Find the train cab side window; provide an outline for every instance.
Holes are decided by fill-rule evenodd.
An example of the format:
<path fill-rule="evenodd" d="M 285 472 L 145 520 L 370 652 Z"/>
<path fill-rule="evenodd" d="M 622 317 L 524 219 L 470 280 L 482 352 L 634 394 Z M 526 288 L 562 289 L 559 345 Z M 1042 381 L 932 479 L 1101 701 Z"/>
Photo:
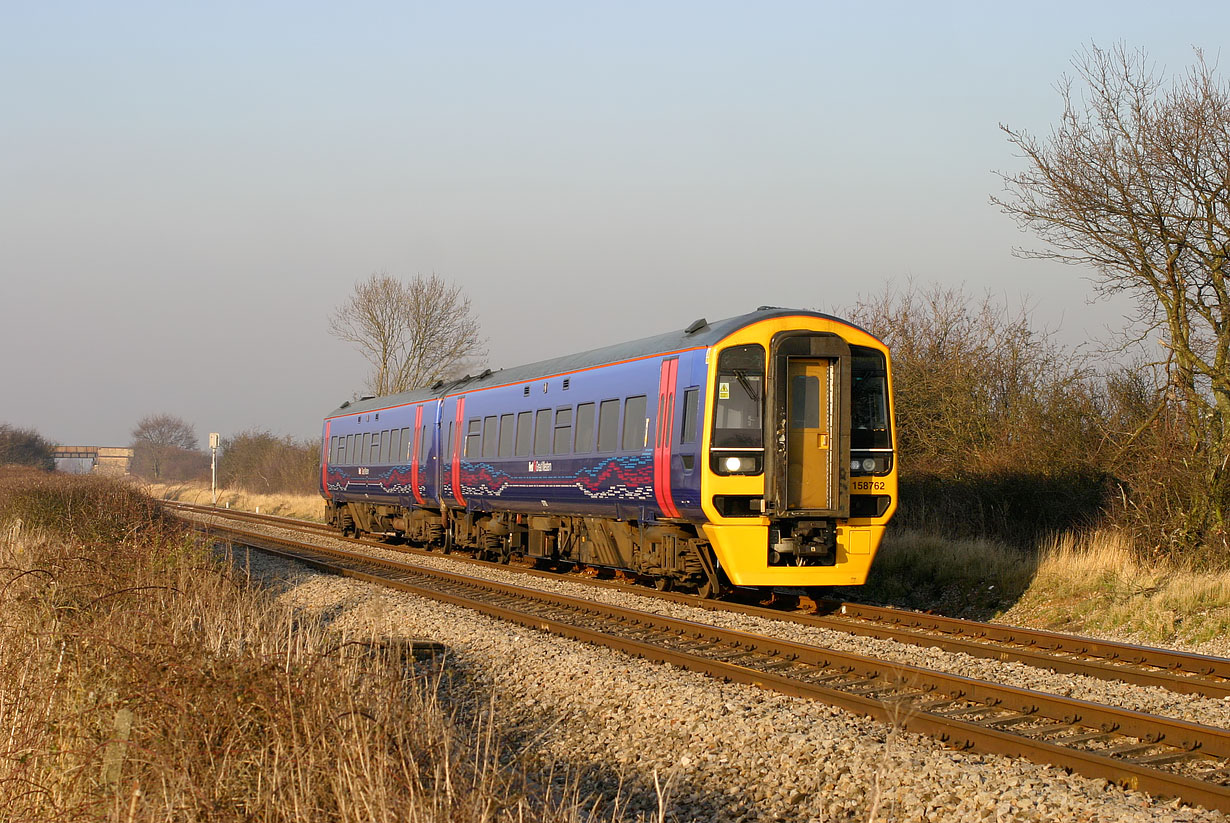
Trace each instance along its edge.
<path fill-rule="evenodd" d="M 515 452 L 516 456 L 527 456 L 531 453 L 533 441 L 533 412 L 526 411 L 518 413 L 517 418 L 516 439 Z"/>
<path fill-rule="evenodd" d="M 498 448 L 497 421 L 497 416 L 486 416 L 483 421 L 482 446 L 482 457 L 487 458 L 496 457 Z"/>
<path fill-rule="evenodd" d="M 555 416 L 555 427 L 554 432 L 553 455 L 567 454 L 571 452 L 572 420 L 573 411 L 571 407 L 557 409 Z"/>
<path fill-rule="evenodd" d="M 505 414 L 500 417 L 499 430 L 498 456 L 504 458 L 513 456 L 515 437 L 515 418 L 513 414 Z"/>
<path fill-rule="evenodd" d="M 582 454 L 592 451 L 594 443 L 595 403 L 585 403 L 577 406 L 576 412 L 575 453 Z"/>
<path fill-rule="evenodd" d="M 537 410 L 535 426 L 534 451 L 534 456 L 549 455 L 552 437 L 552 427 L 551 423 L 552 413 L 550 409 Z"/>
<path fill-rule="evenodd" d="M 649 423 L 646 415 L 647 405 L 647 397 L 643 395 L 626 398 L 625 404 L 622 439 L 622 450 L 638 450 L 644 448 L 649 442 Z"/>
<path fill-rule="evenodd" d="M 466 440 L 464 446 L 464 456 L 469 457 L 480 457 L 481 423 L 480 418 L 473 418 L 468 423 L 468 430 Z"/>
<path fill-rule="evenodd" d="M 330 437 L 327 461 L 331 464 L 336 463 L 337 451 L 337 436 Z"/>
<path fill-rule="evenodd" d="M 681 444 L 695 443 L 697 439 L 698 405 L 699 392 L 697 388 L 690 388 L 684 392 L 684 414 L 680 440 Z"/>
<path fill-rule="evenodd" d="M 607 400 L 602 402 L 599 408 L 598 441 L 598 452 L 610 452 L 615 451 L 618 445 L 619 429 L 619 400 Z"/>

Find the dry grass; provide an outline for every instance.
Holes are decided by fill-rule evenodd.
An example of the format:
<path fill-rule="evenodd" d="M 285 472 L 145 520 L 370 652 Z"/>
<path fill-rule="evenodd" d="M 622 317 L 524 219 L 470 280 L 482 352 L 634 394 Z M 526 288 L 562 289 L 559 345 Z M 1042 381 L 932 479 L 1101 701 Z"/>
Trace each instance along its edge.
<path fill-rule="evenodd" d="M 950 539 L 914 532 L 891 532 L 876 559 L 866 587 L 843 593 L 916 608 L 935 609 L 944 613 L 979 618 L 999 617 L 1020 623 L 1074 632 L 1129 636 L 1142 642 L 1199 645 L 1230 632 L 1230 572 L 1200 571 L 1179 563 L 1147 561 L 1123 532 L 1101 531 L 1083 536 L 1068 534 L 1049 540 L 1031 552 L 988 541 Z"/>
<path fill-rule="evenodd" d="M 1150 643 L 1177 642 L 1199 644 L 1225 636 L 1230 628 L 1230 572 L 1198 571 L 1178 563 L 1144 561 L 1124 534 L 1102 531 L 1083 539 L 1066 535 L 1044 546 L 1031 584 L 1012 611 L 1052 627 L 1074 630 L 1128 634 Z"/>
<path fill-rule="evenodd" d="M 585 818 L 574 784 L 544 801 L 511 761 L 484 700 L 449 709 L 450 681 L 426 669 L 400 644 L 381 637 L 338 636 L 321 620 L 278 606 L 225 563 L 219 563 L 141 495 L 122 485 L 89 479 L 27 475 L 0 477 L 0 821 L 69 820 L 160 821 L 571 821 Z M 91 526 L 99 512 L 109 513 L 106 529 Z"/>
<path fill-rule="evenodd" d="M 246 511 L 290 517 L 318 522 L 323 521 L 324 501 L 319 495 L 281 494 L 260 494 L 234 489 L 219 489 L 217 506 Z M 211 501 L 211 488 L 206 484 L 177 482 L 179 483 L 141 483 L 140 488 L 152 498 L 179 501 L 207 506 Z"/>

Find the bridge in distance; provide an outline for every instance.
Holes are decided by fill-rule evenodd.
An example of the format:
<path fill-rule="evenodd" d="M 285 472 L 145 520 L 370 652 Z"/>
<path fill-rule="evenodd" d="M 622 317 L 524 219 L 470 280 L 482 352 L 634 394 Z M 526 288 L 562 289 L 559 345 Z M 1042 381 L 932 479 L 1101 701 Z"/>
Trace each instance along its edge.
<path fill-rule="evenodd" d="M 59 446 L 54 449 L 53 455 L 56 460 L 90 460 L 90 472 L 102 474 L 128 474 L 135 451 L 130 447 L 80 446 Z"/>

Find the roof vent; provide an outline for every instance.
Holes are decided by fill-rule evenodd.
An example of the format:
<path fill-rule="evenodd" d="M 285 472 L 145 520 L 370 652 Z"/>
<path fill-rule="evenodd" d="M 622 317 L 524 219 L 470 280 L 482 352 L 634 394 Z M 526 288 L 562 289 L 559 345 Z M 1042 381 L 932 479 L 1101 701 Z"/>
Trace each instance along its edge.
<path fill-rule="evenodd" d="M 434 390 L 438 389 L 444 385 L 444 383 L 442 380 L 438 380 L 430 386 L 430 390 Z"/>
<path fill-rule="evenodd" d="M 360 402 L 373 399 L 377 396 L 373 394 L 365 394 L 360 396 L 359 400 Z"/>
<path fill-rule="evenodd" d="M 777 310 L 781 308 L 776 306 L 762 305 L 757 308 L 757 311 L 768 311 Z"/>
<path fill-rule="evenodd" d="M 685 335 L 691 335 L 709 326 L 708 325 L 707 319 L 702 317 L 696 320 L 687 327 L 684 331 Z"/>
<path fill-rule="evenodd" d="M 478 375 L 478 379 L 484 378 L 492 374 L 492 370 L 490 368 L 486 368 L 482 373 Z"/>
<path fill-rule="evenodd" d="M 343 402 L 342 403 L 340 407 L 341 408 L 345 408 L 349 407 L 351 401 L 347 400 Z"/>

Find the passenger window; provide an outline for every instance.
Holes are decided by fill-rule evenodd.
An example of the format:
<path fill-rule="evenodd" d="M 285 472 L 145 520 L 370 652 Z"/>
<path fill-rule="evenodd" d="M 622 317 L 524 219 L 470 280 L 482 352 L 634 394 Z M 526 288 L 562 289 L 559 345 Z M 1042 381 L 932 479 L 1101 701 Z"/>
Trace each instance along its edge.
<path fill-rule="evenodd" d="M 818 377 L 806 375 L 796 375 L 791 382 L 791 401 L 790 428 L 795 429 L 812 428 L 820 428 L 820 385 Z"/>
<path fill-rule="evenodd" d="M 594 402 L 577 405 L 576 414 L 576 429 L 575 450 L 578 454 L 590 452 L 593 448 L 594 438 L 595 406 Z"/>
<path fill-rule="evenodd" d="M 469 457 L 478 457 L 480 453 L 481 422 L 477 417 L 468 421 L 468 432 L 465 444 L 464 456 Z"/>
<path fill-rule="evenodd" d="M 601 403 L 599 409 L 598 440 L 598 452 L 614 452 L 618 446 L 619 427 L 619 400 L 608 400 Z"/>
<path fill-rule="evenodd" d="M 483 424 L 482 445 L 482 456 L 485 458 L 496 457 L 498 445 L 497 424 L 497 416 L 489 416 L 484 418 Z"/>
<path fill-rule="evenodd" d="M 527 412 L 520 412 L 517 416 L 516 445 L 515 452 L 517 456 L 527 456 L 531 453 L 533 438 L 533 412 L 525 411 Z"/>
<path fill-rule="evenodd" d="M 571 452 L 572 417 L 572 410 L 569 406 L 556 411 L 553 450 L 553 454 L 567 454 Z"/>
<path fill-rule="evenodd" d="M 354 434 L 347 436 L 346 443 L 346 463 L 353 466 L 356 462 L 355 441 L 356 437 Z"/>
<path fill-rule="evenodd" d="M 515 427 L 513 414 L 505 414 L 500 417 L 498 455 L 503 458 L 513 456 L 513 450 L 515 439 Z"/>
<path fill-rule="evenodd" d="M 454 436 L 454 429 L 455 425 L 454 421 L 449 421 L 447 437 L 444 454 L 440 456 L 451 462 L 453 454 Z"/>
<path fill-rule="evenodd" d="M 697 388 L 686 389 L 684 396 L 684 416 L 680 443 L 693 443 L 697 441 L 698 403 L 699 392 Z"/>
<path fill-rule="evenodd" d="M 370 464 L 370 459 L 372 434 L 369 432 L 362 435 L 362 442 L 359 448 L 359 453 L 358 457 L 361 464 Z"/>
<path fill-rule="evenodd" d="M 398 449 L 399 458 L 399 462 L 402 460 L 409 461 L 412 455 L 411 429 L 409 427 L 401 428 L 401 444 Z"/>
<path fill-rule="evenodd" d="M 638 450 L 644 448 L 648 442 L 648 421 L 646 416 L 647 400 L 646 396 L 628 397 L 625 404 L 622 446 L 622 450 Z"/>
<path fill-rule="evenodd" d="M 386 430 L 381 433 L 379 440 L 380 449 L 378 455 L 378 462 L 381 464 L 388 464 L 389 448 L 391 439 L 389 430 Z"/>
<path fill-rule="evenodd" d="M 421 427 L 419 461 L 422 465 L 426 463 L 430 451 L 431 427 L 425 423 Z"/>
<path fill-rule="evenodd" d="M 546 455 L 550 454 L 552 434 L 551 420 L 552 414 L 550 409 L 542 409 L 537 412 L 535 424 L 534 452 L 535 456 Z"/>

